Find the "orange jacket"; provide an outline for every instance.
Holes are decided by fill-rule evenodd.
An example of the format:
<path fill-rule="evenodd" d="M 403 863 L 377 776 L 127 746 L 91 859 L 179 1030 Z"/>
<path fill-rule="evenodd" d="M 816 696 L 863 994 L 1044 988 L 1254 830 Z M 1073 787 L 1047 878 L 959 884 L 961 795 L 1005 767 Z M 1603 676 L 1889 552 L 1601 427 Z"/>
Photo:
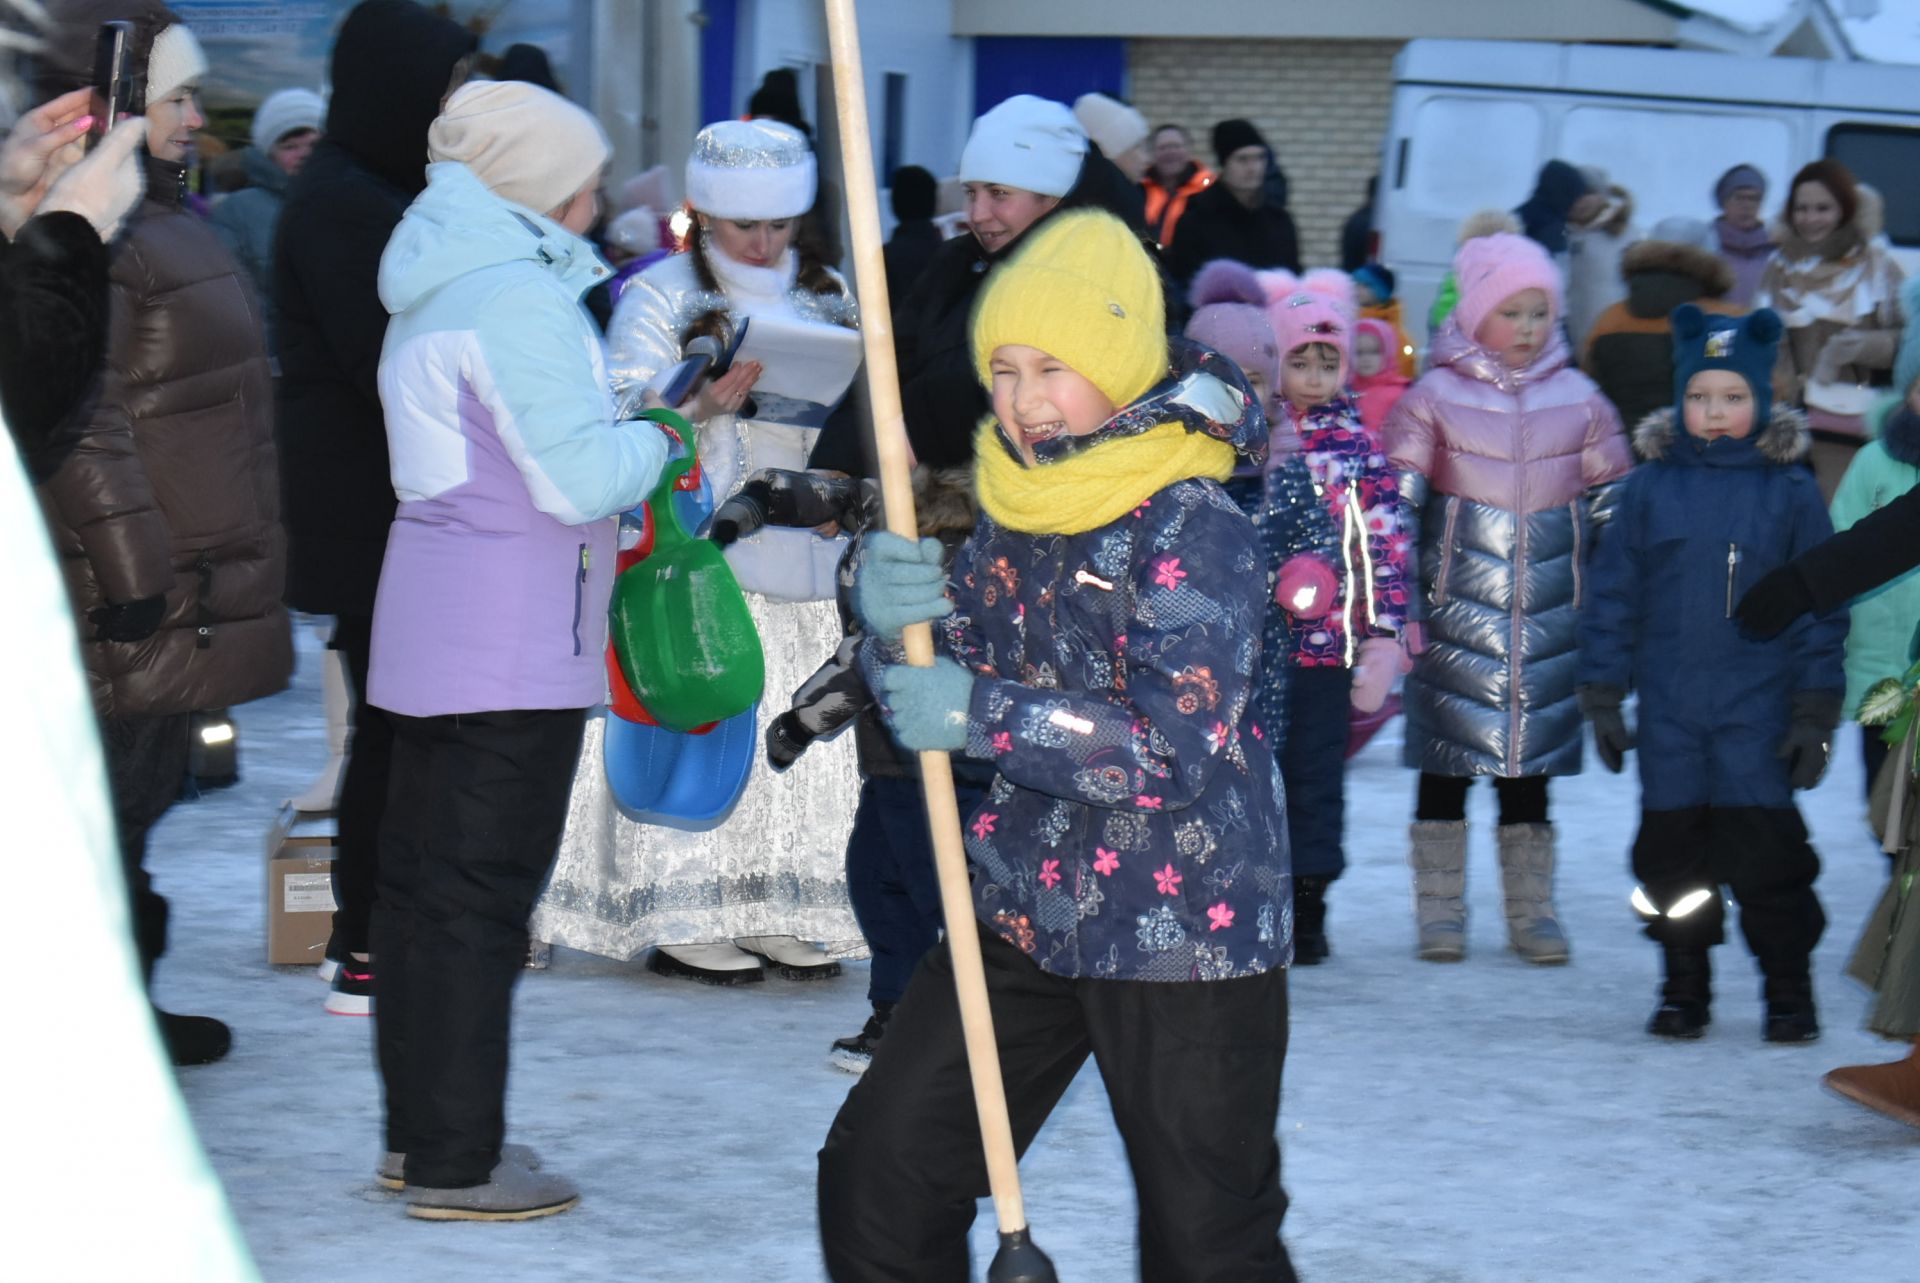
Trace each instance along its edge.
<path fill-rule="evenodd" d="M 1196 162 L 1191 162 L 1179 186 L 1170 190 L 1162 184 L 1151 169 L 1141 183 L 1145 196 L 1145 214 L 1148 230 L 1164 249 L 1172 243 L 1176 227 L 1186 210 L 1188 201 L 1215 181 L 1216 174 Z"/>

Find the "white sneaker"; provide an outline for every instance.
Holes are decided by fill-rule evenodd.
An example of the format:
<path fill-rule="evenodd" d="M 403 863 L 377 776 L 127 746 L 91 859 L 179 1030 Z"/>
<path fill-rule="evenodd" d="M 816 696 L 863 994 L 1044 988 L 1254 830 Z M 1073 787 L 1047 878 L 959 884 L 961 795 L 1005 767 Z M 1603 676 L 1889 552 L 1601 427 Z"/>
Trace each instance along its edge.
<path fill-rule="evenodd" d="M 734 943 L 742 949 L 763 958 L 785 978 L 791 980 L 810 980 L 834 978 L 841 974 L 840 964 L 818 946 L 791 936 L 758 936 L 736 938 Z"/>
<path fill-rule="evenodd" d="M 764 977 L 759 958 L 727 942 L 660 946 L 650 955 L 646 966 L 657 974 L 719 985 L 733 985 L 762 981 Z"/>

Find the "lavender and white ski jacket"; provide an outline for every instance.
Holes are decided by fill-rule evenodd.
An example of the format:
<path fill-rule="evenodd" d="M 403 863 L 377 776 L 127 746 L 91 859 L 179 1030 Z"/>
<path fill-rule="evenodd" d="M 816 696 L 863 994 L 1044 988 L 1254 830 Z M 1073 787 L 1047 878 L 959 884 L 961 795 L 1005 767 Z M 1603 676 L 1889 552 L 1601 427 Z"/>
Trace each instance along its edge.
<path fill-rule="evenodd" d="M 379 295 L 391 314 L 378 375 L 398 509 L 387 545 L 374 615 L 369 700 L 378 707 L 414 717 L 492 710 L 588 708 L 605 698 L 606 619 L 615 563 L 616 515 L 646 499 L 668 457 L 669 441 L 649 422 L 617 422 L 600 341 L 579 298 L 610 271 L 585 241 L 540 215 L 493 195 L 463 164 L 430 164 L 427 188 L 407 211 L 381 259 Z"/>

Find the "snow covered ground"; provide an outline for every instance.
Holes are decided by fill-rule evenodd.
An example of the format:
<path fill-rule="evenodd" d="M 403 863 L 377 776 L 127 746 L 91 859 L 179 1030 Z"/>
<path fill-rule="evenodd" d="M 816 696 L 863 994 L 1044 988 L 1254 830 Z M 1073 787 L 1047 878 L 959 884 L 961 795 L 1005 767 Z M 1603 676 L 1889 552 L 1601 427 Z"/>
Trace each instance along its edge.
<path fill-rule="evenodd" d="M 1413 792 L 1392 727 L 1353 766 L 1347 875 L 1332 895 L 1333 963 L 1297 971 L 1283 1122 L 1288 1242 L 1303 1277 L 1316 1283 L 1457 1283 L 1913 1279 L 1920 1237 L 1909 1195 L 1920 1172 L 1920 1134 L 1823 1095 L 1816 1080 L 1831 1065 L 1894 1058 L 1898 1049 L 1858 1031 L 1863 995 L 1840 971 L 1886 869 L 1860 821 L 1858 743 L 1845 738 L 1836 772 L 1805 804 L 1826 868 L 1819 887 L 1833 922 L 1816 962 L 1827 1036 L 1810 1048 L 1761 1045 L 1757 980 L 1740 944 L 1721 947 L 1715 1025 L 1699 1045 L 1660 1044 L 1640 1032 L 1653 1000 L 1657 958 L 1628 911 L 1625 857 L 1636 805 L 1632 782 L 1595 773 L 1555 786 L 1565 868 L 1560 899 L 1575 951 L 1568 969 L 1531 969 L 1504 952 L 1485 788 L 1474 801 L 1472 958 L 1451 968 L 1414 961 L 1403 835 Z M 175 910 L 174 948 L 160 968 L 162 1002 L 231 1021 L 236 1049 L 224 1063 L 182 1073 L 187 1098 L 266 1280 L 601 1280 L 783 1283 L 821 1279 L 812 1208 L 816 1149 L 851 1080 L 825 1063 L 826 1046 L 864 1019 L 864 966 L 826 984 L 769 983 L 733 993 L 661 979 L 641 967 L 563 951 L 519 988 L 511 1131 L 584 1188 L 580 1208 L 548 1222 L 495 1226 L 414 1223 L 369 1180 L 379 1146 L 369 1021 L 325 1015 L 313 973 L 263 963 L 261 844 L 276 803 L 303 788 L 324 755 L 314 642 L 306 630 L 293 690 L 239 711 L 244 783 L 177 808 L 158 831 L 153 867 Z M 1034 1232 L 1070 1283 L 1112 1283 L 1132 1277 L 1132 1191 L 1096 1075 L 1085 1073 L 1023 1165 Z M 975 1242 L 981 1270 L 992 1249 L 992 1211 L 984 1202 Z"/>

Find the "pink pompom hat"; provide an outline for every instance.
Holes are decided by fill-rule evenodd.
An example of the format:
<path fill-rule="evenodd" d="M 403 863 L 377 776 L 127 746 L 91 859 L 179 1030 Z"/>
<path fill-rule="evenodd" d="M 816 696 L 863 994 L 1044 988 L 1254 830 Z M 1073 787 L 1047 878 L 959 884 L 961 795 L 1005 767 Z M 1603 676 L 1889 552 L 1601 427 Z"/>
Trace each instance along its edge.
<path fill-rule="evenodd" d="M 1547 296 L 1555 320 L 1563 313 L 1562 285 L 1558 268 L 1543 247 L 1527 237 L 1504 232 L 1469 240 L 1460 247 L 1452 264 L 1459 294 L 1454 315 L 1464 335 L 1473 340 L 1482 324 L 1505 300 L 1528 289 L 1539 289 Z"/>
<path fill-rule="evenodd" d="M 1267 297 L 1267 315 L 1275 333 L 1277 349 L 1283 364 L 1287 354 L 1313 343 L 1328 343 L 1339 352 L 1341 385 L 1347 384 L 1351 363 L 1351 342 L 1356 308 L 1352 280 L 1344 273 L 1329 269 L 1315 269 L 1298 278 L 1286 271 L 1265 271 L 1259 275 Z"/>

